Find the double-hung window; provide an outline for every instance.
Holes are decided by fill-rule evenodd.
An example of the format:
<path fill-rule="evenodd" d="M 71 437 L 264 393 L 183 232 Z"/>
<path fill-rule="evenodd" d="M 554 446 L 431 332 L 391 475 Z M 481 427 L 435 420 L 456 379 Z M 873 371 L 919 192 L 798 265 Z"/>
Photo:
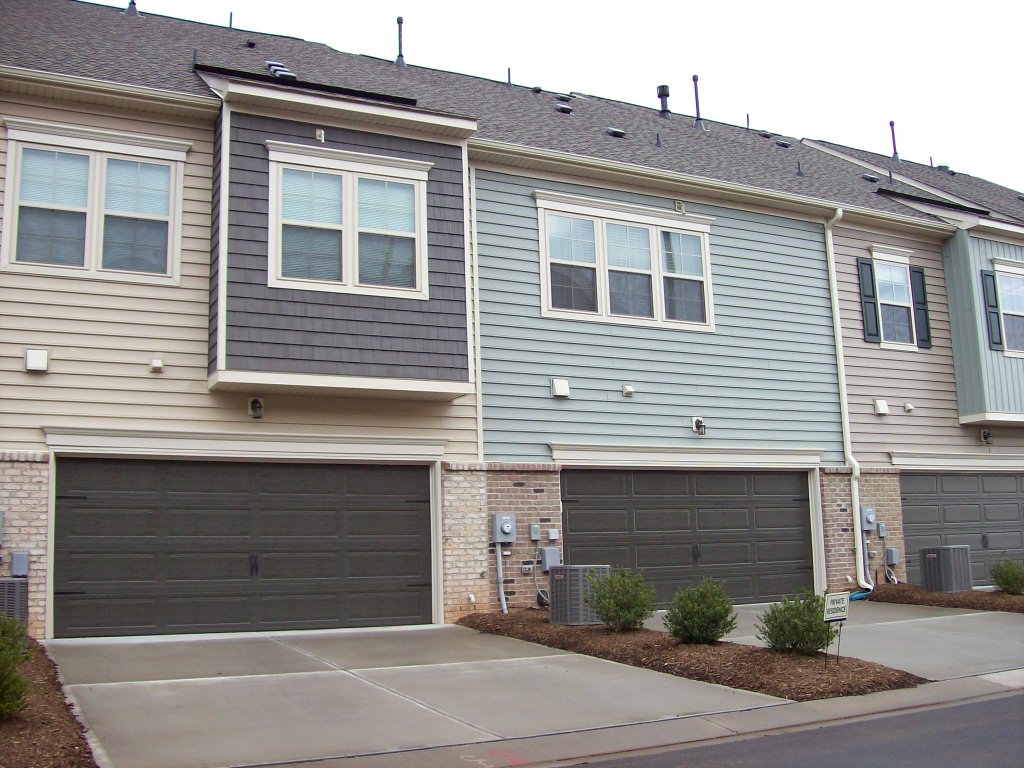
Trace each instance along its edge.
<path fill-rule="evenodd" d="M 708 251 L 709 218 L 615 202 L 540 191 L 535 192 L 540 218 L 544 315 L 625 324 L 655 325 L 710 330 L 714 327 Z"/>
<path fill-rule="evenodd" d="M 10 160 L 6 201 L 2 268 L 13 271 L 159 283 L 176 281 L 179 269 L 178 251 L 182 170 L 188 143 L 56 124 L 5 119 L 8 129 L 8 156 Z"/>
<path fill-rule="evenodd" d="M 1024 356 L 1024 262 L 1017 262 L 998 258 L 994 263 L 995 271 L 983 270 L 981 274 L 982 301 L 991 349 L 1005 352 L 1009 356 L 1019 357 Z"/>
<path fill-rule="evenodd" d="M 880 343 L 884 347 L 899 349 L 930 348 L 931 344 L 930 329 L 924 271 L 921 267 L 911 266 L 909 257 L 911 252 L 896 248 L 872 246 L 872 259 L 858 258 L 858 266 L 865 341 Z"/>
<path fill-rule="evenodd" d="M 267 141 L 270 161 L 270 207 L 271 211 L 268 284 L 275 287 L 381 295 L 420 299 L 427 299 L 426 184 L 431 163 L 310 146 Z"/>

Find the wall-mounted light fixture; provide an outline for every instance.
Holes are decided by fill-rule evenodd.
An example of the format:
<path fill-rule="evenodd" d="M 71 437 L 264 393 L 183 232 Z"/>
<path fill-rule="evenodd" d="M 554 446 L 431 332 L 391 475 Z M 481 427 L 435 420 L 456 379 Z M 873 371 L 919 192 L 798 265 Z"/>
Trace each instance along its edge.
<path fill-rule="evenodd" d="M 264 414 L 264 404 L 261 398 L 254 397 L 248 400 L 247 413 L 255 420 L 259 420 L 263 418 Z"/>
<path fill-rule="evenodd" d="M 991 431 L 983 428 L 980 432 L 980 439 L 983 444 L 989 445 L 993 444 L 993 436 Z"/>
<path fill-rule="evenodd" d="M 699 435 L 702 436 L 706 434 L 706 421 L 701 417 L 692 417 L 691 426 L 692 430 Z"/>

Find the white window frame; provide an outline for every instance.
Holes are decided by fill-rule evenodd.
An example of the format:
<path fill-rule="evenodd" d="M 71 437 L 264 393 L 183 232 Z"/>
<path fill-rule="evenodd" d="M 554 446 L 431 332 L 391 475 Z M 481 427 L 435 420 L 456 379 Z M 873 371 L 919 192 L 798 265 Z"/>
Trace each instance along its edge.
<path fill-rule="evenodd" d="M 999 308 L 1000 324 L 1003 337 L 1003 354 L 1008 357 L 1024 358 L 1024 350 L 1010 349 L 1005 326 L 1005 315 L 1010 314 L 1016 316 L 1022 316 L 1016 312 L 1007 312 L 1002 292 L 1002 277 L 1009 276 L 1024 279 L 1024 263 L 1016 262 L 1003 259 L 993 259 L 993 270 L 996 275 L 996 285 L 999 302 Z"/>
<path fill-rule="evenodd" d="M 879 331 L 881 348 L 914 351 L 918 350 L 913 287 L 910 269 L 911 265 L 909 256 L 893 252 L 894 249 L 885 251 L 872 249 L 872 259 L 874 267 L 875 294 L 877 298 Z M 901 268 L 906 276 L 909 300 L 906 304 L 888 301 L 883 302 L 879 286 L 879 264 Z M 882 308 L 883 304 L 904 307 L 909 310 L 911 337 L 911 342 L 901 342 L 886 339 Z"/>
<path fill-rule="evenodd" d="M 631 204 L 553 192 L 538 190 L 534 194 L 538 210 L 542 316 L 621 325 L 657 327 L 699 331 L 714 331 L 715 326 L 709 243 L 710 226 L 714 218 Z M 547 219 L 551 215 L 588 219 L 594 222 L 596 263 L 592 265 L 573 262 L 574 266 L 591 266 L 596 269 L 597 311 L 591 312 L 553 307 L 551 299 L 551 260 L 549 248 Z M 652 265 L 651 271 L 609 266 L 606 239 L 606 223 L 646 228 L 650 234 Z M 651 274 L 654 318 L 612 314 L 610 306 L 609 271 Z M 660 231 L 676 232 L 700 237 L 703 277 L 667 274 L 663 270 Z M 704 323 L 671 319 L 666 316 L 664 292 L 664 277 L 692 280 L 703 284 L 705 316 Z"/>
<path fill-rule="evenodd" d="M 268 285 L 272 287 L 425 300 L 429 300 L 427 228 L 427 179 L 432 163 L 415 160 L 267 140 L 269 159 Z M 342 281 L 287 277 L 282 275 L 283 186 L 282 175 L 285 168 L 339 175 L 342 179 L 342 224 L 339 228 L 342 233 Z M 360 177 L 412 184 L 415 192 L 415 264 L 416 286 L 409 288 L 387 286 L 365 285 L 358 282 L 358 200 L 357 185 Z M 366 232 L 384 231 L 362 228 Z"/>
<path fill-rule="evenodd" d="M 192 143 L 177 140 L 78 126 L 8 117 L 1 119 L 7 128 L 7 176 L 5 188 L 2 242 L 0 246 L 0 270 L 5 272 L 163 285 L 180 285 L 182 208 L 184 180 L 184 164 Z M 89 156 L 89 167 L 86 215 L 84 266 L 60 265 L 18 261 L 16 253 L 22 156 L 25 147 Z M 104 222 L 107 212 L 105 206 L 105 177 L 108 158 L 168 166 L 170 172 L 168 217 L 159 219 L 168 221 L 167 268 L 164 274 L 102 268 Z M 140 214 L 141 218 L 155 218 Z"/>

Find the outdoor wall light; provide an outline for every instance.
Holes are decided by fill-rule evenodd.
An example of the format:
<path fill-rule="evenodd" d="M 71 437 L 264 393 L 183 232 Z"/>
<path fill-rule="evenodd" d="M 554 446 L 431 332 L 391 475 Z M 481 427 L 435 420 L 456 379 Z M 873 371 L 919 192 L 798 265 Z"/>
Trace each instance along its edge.
<path fill-rule="evenodd" d="M 983 428 L 980 432 L 980 439 L 983 444 L 990 445 L 993 443 L 993 436 L 991 431 Z"/>
<path fill-rule="evenodd" d="M 706 423 L 704 419 L 700 417 L 692 417 L 692 430 L 699 435 L 702 436 L 706 434 Z"/>
<path fill-rule="evenodd" d="M 247 412 L 255 420 L 259 420 L 263 418 L 264 414 L 264 405 L 261 398 L 249 398 Z"/>

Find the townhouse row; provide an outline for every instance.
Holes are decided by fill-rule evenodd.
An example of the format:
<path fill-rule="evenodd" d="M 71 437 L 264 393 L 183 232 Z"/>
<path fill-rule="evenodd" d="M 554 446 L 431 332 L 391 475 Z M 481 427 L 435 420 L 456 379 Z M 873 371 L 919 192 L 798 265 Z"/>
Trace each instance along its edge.
<path fill-rule="evenodd" d="M 603 563 L 639 568 L 665 602 L 678 587 L 716 577 L 738 602 L 765 602 L 802 589 L 870 589 L 875 581 L 918 579 L 921 546 L 970 544 L 975 585 L 985 584 L 994 558 L 1024 556 L 1024 206 L 1019 194 L 975 178 L 836 146 L 721 124 L 577 94 L 559 94 L 341 53 L 320 44 L 74 2 L 17 0 L 6 11 L 21 34 L 0 42 L 0 513 L 0 577 L 28 555 L 29 630 L 37 638 L 377 626 L 439 622 L 498 607 L 498 563 L 510 605 L 535 604 L 541 547 L 555 547 L 568 564 Z M 515 542 L 494 545 L 494 516 L 515 514 Z"/>

